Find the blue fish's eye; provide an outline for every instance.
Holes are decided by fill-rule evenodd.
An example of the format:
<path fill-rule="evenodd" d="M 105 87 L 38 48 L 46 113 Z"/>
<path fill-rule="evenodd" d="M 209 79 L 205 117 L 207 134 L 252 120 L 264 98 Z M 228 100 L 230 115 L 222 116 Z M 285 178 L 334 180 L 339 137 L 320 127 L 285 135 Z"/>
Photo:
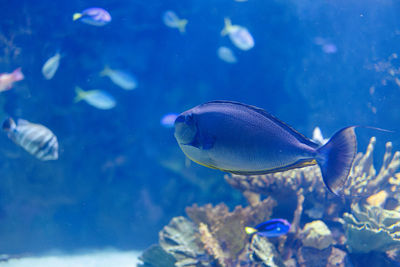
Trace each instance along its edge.
<path fill-rule="evenodd" d="M 185 116 L 185 123 L 189 126 L 193 125 L 194 123 L 194 119 L 192 114 L 189 114 Z"/>
<path fill-rule="evenodd" d="M 175 123 L 177 123 L 182 122 L 180 123 L 185 122 L 185 117 L 187 116 L 181 115 L 177 117 L 175 121 Z"/>

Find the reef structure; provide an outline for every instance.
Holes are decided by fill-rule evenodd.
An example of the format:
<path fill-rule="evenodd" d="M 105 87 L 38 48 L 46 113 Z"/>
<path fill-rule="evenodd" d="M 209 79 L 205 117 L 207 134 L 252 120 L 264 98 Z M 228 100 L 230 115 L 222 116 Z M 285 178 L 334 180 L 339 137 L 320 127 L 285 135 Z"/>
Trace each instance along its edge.
<path fill-rule="evenodd" d="M 344 198 L 339 198 L 329 192 L 324 184 L 317 166 L 291 170 L 285 172 L 262 175 L 244 176 L 231 174 L 225 175 L 225 179 L 229 184 L 243 193 L 250 205 L 246 207 L 238 206 L 231 212 L 225 204 L 199 206 L 195 204 L 186 208 L 187 217 L 175 217 L 159 234 L 159 244 L 152 247 L 142 255 L 143 266 L 151 267 L 178 266 L 219 266 L 223 267 L 250 266 L 354 266 L 350 261 L 355 259 L 352 253 L 381 253 L 379 260 L 400 263 L 400 177 L 397 171 L 400 167 L 400 152 L 392 153 L 392 143 L 386 143 L 386 148 L 381 167 L 377 173 L 373 163 L 373 153 L 377 140 L 372 137 L 365 153 L 357 153 L 348 180 L 343 191 Z M 270 238 L 255 235 L 249 236 L 244 231 L 245 226 L 251 226 L 270 219 L 272 215 L 291 219 L 291 229 L 285 236 Z M 153 250 L 155 255 L 167 254 L 174 260 L 165 265 L 154 264 L 149 250 Z M 363 239 L 364 245 L 358 241 Z"/>

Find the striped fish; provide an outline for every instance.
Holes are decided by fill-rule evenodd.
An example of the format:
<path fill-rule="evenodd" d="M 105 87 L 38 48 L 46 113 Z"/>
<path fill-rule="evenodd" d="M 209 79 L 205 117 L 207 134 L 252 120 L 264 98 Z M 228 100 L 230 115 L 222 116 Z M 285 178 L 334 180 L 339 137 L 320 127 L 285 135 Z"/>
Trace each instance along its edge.
<path fill-rule="evenodd" d="M 58 160 L 58 144 L 57 137 L 53 133 L 53 132 L 44 126 L 39 124 L 35 124 L 28 121 L 22 119 L 18 119 L 16 124 L 12 118 L 7 118 L 4 122 L 2 127 L 5 132 L 7 132 L 9 138 L 13 141 L 18 145 L 22 147 L 31 154 L 37 158 L 43 161 L 50 160 Z"/>

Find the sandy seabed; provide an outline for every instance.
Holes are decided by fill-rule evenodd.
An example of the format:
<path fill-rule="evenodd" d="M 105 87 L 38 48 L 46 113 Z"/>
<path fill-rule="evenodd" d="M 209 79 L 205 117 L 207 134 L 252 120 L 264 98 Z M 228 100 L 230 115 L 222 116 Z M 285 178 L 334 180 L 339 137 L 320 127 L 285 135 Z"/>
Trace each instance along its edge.
<path fill-rule="evenodd" d="M 17 259 L 9 259 L 8 261 L 0 262 L 1 267 L 77 267 L 129 267 L 135 267 L 141 261 L 137 260 L 141 253 L 140 251 L 128 251 L 106 250 L 101 250 L 99 251 L 94 251 L 69 255 L 68 254 L 52 253 L 46 257 L 46 255 L 35 257 L 25 257 Z"/>

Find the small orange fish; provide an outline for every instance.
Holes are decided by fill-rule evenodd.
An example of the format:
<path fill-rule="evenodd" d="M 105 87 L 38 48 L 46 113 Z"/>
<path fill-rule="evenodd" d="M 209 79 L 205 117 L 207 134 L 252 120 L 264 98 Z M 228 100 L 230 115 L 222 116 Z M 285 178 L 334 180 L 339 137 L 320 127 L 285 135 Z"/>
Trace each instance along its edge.
<path fill-rule="evenodd" d="M 17 68 L 11 73 L 4 73 L 0 74 L 0 92 L 5 91 L 11 89 L 14 82 L 20 81 L 24 79 L 24 76 L 22 72 L 21 73 L 21 68 Z"/>

